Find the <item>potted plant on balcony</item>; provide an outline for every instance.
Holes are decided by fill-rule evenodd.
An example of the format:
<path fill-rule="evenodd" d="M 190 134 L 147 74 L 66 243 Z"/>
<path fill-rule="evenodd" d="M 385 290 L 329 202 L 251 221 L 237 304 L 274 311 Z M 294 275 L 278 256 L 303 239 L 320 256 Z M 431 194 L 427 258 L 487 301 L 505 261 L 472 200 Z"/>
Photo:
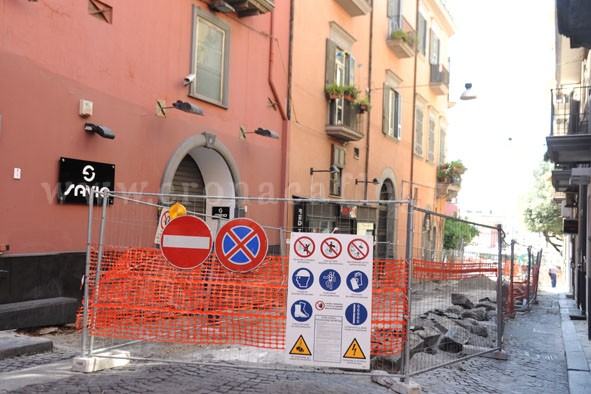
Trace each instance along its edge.
<path fill-rule="evenodd" d="M 361 92 L 360 91 L 356 86 L 352 85 L 345 85 L 343 91 L 343 95 L 345 100 L 352 102 L 354 102 L 359 94 Z"/>
<path fill-rule="evenodd" d="M 461 184 L 461 177 L 467 169 L 460 160 L 459 160 L 439 165 L 437 171 L 437 181 L 441 183 L 445 183 L 459 185 Z"/>
<path fill-rule="evenodd" d="M 355 100 L 355 105 L 359 113 L 363 113 L 367 111 L 371 106 L 371 105 L 370 101 L 366 98 L 363 98 L 356 101 Z"/>
<path fill-rule="evenodd" d="M 342 97 L 344 92 L 344 87 L 341 85 L 334 83 L 330 83 L 332 84 L 327 84 L 325 87 L 325 93 L 328 100 L 332 101 Z"/>
<path fill-rule="evenodd" d="M 414 46 L 414 35 L 411 33 L 406 32 L 401 29 L 397 29 L 392 32 L 390 36 L 391 41 L 392 40 L 399 40 L 403 41 L 410 46 Z"/>

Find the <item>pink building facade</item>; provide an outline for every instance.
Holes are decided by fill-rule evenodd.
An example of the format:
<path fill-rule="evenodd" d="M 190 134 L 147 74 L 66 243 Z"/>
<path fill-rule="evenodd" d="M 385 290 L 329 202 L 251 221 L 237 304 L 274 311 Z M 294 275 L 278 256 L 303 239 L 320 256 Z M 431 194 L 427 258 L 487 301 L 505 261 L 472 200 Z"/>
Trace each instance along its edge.
<path fill-rule="evenodd" d="M 76 298 L 84 263 L 88 207 L 73 197 L 83 195 L 82 189 L 66 190 L 81 183 L 123 192 L 169 193 L 226 196 L 257 196 L 263 193 L 280 195 L 286 184 L 286 137 L 289 125 L 286 116 L 288 77 L 286 67 L 289 51 L 289 2 L 250 1 L 245 9 L 240 1 L 226 1 L 231 8 L 211 8 L 211 1 L 191 0 L 160 1 L 94 0 L 0 2 L 0 110 L 0 260 L 0 304 L 60 297 Z M 278 206 L 245 214 L 232 204 L 231 215 L 256 215 L 280 227 L 284 219 Z M 279 136 L 278 140 L 252 133 L 257 130 Z M 207 203 L 200 208 L 206 214 L 213 208 Z"/>

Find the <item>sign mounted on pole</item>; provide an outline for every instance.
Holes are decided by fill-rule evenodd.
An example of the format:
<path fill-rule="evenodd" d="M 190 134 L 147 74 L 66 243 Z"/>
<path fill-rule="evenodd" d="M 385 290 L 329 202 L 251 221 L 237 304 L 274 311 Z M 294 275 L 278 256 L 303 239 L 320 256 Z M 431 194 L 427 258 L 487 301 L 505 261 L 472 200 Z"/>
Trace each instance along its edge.
<path fill-rule="evenodd" d="M 169 222 L 163 229 L 160 242 L 162 255 L 174 266 L 183 269 L 191 269 L 195 268 L 204 262 L 210 254 L 212 245 L 212 237 L 211 232 L 207 224 L 202 220 L 194 216 L 179 216 Z"/>
<path fill-rule="evenodd" d="M 218 232 L 215 243 L 215 250 L 218 261 L 228 270 L 236 272 L 248 272 L 258 267 L 263 261 L 266 256 L 268 246 L 268 242 L 266 234 L 261 226 L 252 220 L 244 218 L 239 218 L 227 222 Z"/>

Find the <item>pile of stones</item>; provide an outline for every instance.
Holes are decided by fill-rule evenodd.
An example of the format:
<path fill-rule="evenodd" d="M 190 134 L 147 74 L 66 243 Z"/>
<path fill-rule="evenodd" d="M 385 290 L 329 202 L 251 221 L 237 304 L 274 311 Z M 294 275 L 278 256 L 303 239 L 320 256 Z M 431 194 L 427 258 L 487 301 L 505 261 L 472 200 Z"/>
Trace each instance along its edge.
<path fill-rule="evenodd" d="M 444 310 L 438 309 L 432 309 L 411 320 L 410 328 L 410 365 L 411 371 L 418 371 L 429 368 L 461 358 L 468 355 L 489 351 L 496 348 L 497 327 L 496 318 L 496 301 L 488 298 L 480 299 L 475 305 L 466 295 L 454 293 L 451 297 L 451 306 Z M 386 370 L 391 373 L 397 373 L 401 371 L 401 365 L 404 353 L 390 356 L 377 356 L 372 358 L 372 369 Z"/>

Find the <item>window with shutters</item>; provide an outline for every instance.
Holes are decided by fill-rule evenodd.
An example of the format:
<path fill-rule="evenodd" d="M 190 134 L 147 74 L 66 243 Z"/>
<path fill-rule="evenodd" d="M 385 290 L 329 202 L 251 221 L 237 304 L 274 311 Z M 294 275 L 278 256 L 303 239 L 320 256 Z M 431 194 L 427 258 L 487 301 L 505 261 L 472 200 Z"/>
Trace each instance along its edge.
<path fill-rule="evenodd" d="M 399 92 L 388 85 L 384 85 L 384 94 L 383 117 L 383 133 L 393 138 L 401 139 L 401 116 L 402 112 L 401 107 L 401 98 Z"/>
<path fill-rule="evenodd" d="M 402 0 L 387 0 L 388 2 L 387 15 L 389 19 L 389 36 L 393 32 L 402 29 L 402 13 L 401 6 Z"/>
<path fill-rule="evenodd" d="M 436 125 L 435 118 L 431 116 L 429 117 L 428 130 L 428 142 L 427 161 L 432 162 L 432 164 L 435 160 L 435 131 Z"/>
<path fill-rule="evenodd" d="M 340 171 L 330 174 L 330 181 L 329 194 L 335 196 L 342 196 L 342 171 L 345 166 L 345 155 L 346 151 L 344 147 L 332 144 L 332 165 L 337 167 Z"/>
<path fill-rule="evenodd" d="M 417 36 L 417 43 L 419 52 L 426 56 L 427 42 L 427 24 L 426 20 L 423 15 L 419 13 L 418 19 Z"/>
<path fill-rule="evenodd" d="M 446 146 L 446 131 L 444 127 L 440 127 L 439 134 L 440 135 L 439 140 L 439 164 L 442 164 L 446 162 L 445 152 Z"/>
<path fill-rule="evenodd" d="M 228 103 L 228 79 L 229 57 L 230 26 L 209 13 L 194 5 L 193 10 L 193 40 L 191 70 L 196 76 L 195 80 L 190 86 L 190 96 L 222 106 L 227 107 Z"/>
<path fill-rule="evenodd" d="M 440 41 L 436 34 L 431 29 L 430 34 L 430 64 L 433 65 L 439 65 L 440 63 Z"/>
<path fill-rule="evenodd" d="M 417 104 L 415 112 L 415 128 L 414 132 L 415 134 L 414 149 L 414 153 L 419 156 L 423 157 L 423 110 L 422 106 L 418 105 Z"/>

